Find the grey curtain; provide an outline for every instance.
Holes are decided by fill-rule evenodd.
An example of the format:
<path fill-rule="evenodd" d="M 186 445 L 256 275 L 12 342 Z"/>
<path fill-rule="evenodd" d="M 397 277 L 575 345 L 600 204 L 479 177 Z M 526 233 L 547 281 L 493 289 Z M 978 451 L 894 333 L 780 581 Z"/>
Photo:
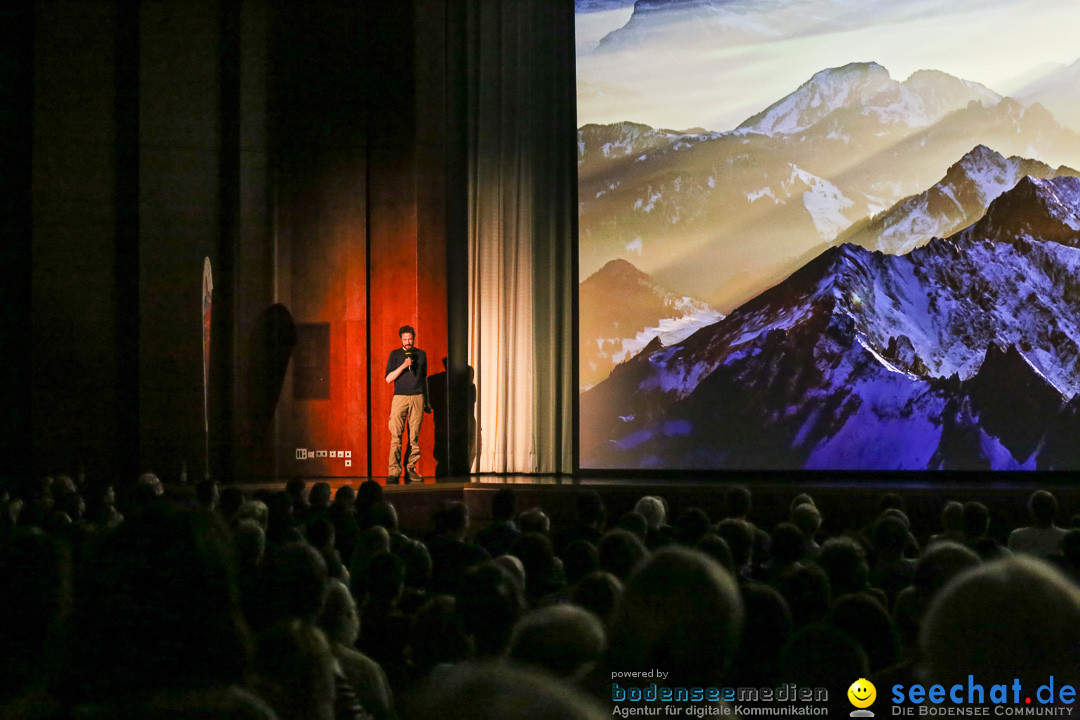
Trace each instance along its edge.
<path fill-rule="evenodd" d="M 469 240 L 469 360 L 476 373 L 478 433 L 473 472 L 570 473 L 574 467 L 575 318 L 576 270 L 576 107 L 574 63 L 574 16 L 572 0 L 469 0 L 466 25 Z"/>

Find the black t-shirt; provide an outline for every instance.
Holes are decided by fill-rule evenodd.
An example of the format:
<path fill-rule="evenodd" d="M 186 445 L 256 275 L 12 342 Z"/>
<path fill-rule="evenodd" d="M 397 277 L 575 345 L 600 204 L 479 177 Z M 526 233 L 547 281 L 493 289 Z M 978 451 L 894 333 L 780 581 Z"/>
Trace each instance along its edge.
<path fill-rule="evenodd" d="M 426 353 L 422 350 L 413 348 L 413 365 L 402 372 L 394 382 L 394 395 L 420 395 L 426 393 L 427 366 Z M 405 362 L 407 356 L 405 350 L 399 347 L 391 352 L 388 359 L 386 372 L 387 376 Z"/>

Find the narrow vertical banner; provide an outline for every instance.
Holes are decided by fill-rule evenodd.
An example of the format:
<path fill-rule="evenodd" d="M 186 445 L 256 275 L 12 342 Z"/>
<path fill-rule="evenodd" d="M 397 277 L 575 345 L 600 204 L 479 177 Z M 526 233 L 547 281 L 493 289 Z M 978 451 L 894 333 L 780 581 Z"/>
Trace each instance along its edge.
<path fill-rule="evenodd" d="M 209 443 L 208 382 L 210 351 L 211 313 L 211 305 L 213 286 L 210 258 L 206 257 L 204 261 L 202 280 L 202 327 L 204 406 L 205 465 L 205 478 L 210 479 Z"/>

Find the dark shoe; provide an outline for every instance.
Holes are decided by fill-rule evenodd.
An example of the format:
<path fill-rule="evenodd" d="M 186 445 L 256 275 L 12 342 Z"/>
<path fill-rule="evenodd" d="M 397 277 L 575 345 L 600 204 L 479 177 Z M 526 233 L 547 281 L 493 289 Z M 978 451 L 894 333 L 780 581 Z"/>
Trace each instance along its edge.
<path fill-rule="evenodd" d="M 392 476 L 387 476 L 386 481 L 386 485 L 395 485 L 399 483 L 400 478 L 397 476 L 390 475 Z"/>
<path fill-rule="evenodd" d="M 407 471 L 406 482 L 423 482 L 424 478 L 418 472 L 415 468 L 408 468 Z"/>

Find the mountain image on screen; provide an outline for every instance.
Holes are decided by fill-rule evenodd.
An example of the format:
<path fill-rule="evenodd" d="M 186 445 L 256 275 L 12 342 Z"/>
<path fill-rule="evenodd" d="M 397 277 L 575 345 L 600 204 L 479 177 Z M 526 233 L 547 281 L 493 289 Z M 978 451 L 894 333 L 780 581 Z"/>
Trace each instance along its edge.
<path fill-rule="evenodd" d="M 945 239 L 935 238 L 903 255 L 887 254 L 851 244 L 830 247 L 791 275 L 720 320 L 669 346 L 656 339 L 581 397 L 581 467 L 884 469 L 1073 469 L 1080 464 L 1080 180 L 1068 175 L 1049 179 L 1022 177 L 1014 187 L 996 196 L 979 220 Z M 973 156 L 990 156 L 986 148 L 974 147 L 955 164 Z"/>
<path fill-rule="evenodd" d="M 886 68 L 870 61 L 821 70 L 794 91 L 729 132 L 663 130 L 629 122 L 606 125 L 586 125 L 579 129 L 579 273 L 584 279 L 615 258 L 627 260 L 671 292 L 699 299 L 726 313 L 782 280 L 828 247 L 847 240 L 899 253 L 978 217 L 992 199 L 1024 173 L 1044 178 L 1080 167 L 1080 134 L 1058 124 L 1046 108 L 1000 97 L 985 87 L 933 70 L 918 71 L 902 82 L 891 78 Z M 884 233 L 903 218 L 880 216 L 900 201 L 924 192 L 937 197 L 931 209 L 945 225 L 930 227 L 917 237 L 899 238 L 904 228 Z M 950 190 L 965 191 L 960 173 L 983 187 L 971 197 L 956 197 L 957 211 L 937 209 Z M 1061 170 L 1021 161 L 1061 157 Z M 866 227 L 873 217 L 882 227 Z"/>
<path fill-rule="evenodd" d="M 575 0 L 578 103 L 579 462 L 584 469 L 809 470 L 1080 470 L 1080 56 L 1073 29 L 1080 23 L 1080 5 L 1037 0 Z"/>

